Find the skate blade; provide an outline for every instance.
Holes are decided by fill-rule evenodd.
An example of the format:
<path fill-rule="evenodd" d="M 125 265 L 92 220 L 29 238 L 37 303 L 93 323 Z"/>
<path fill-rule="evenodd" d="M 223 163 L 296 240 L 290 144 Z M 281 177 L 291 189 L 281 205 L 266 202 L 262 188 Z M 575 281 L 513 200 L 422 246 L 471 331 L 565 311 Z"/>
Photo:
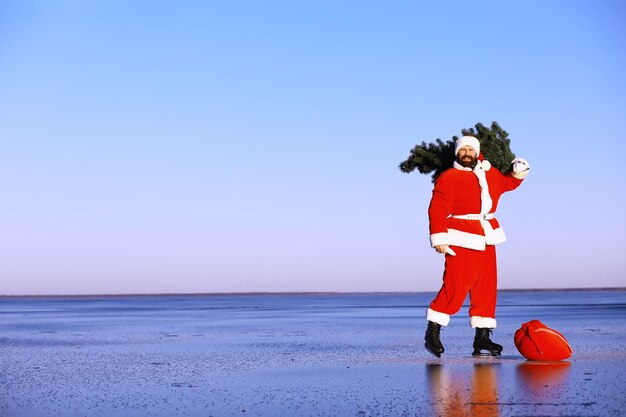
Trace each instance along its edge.
<path fill-rule="evenodd" d="M 493 350 L 495 351 L 488 351 L 488 353 L 482 353 L 482 351 L 481 349 L 477 349 L 472 352 L 472 356 L 477 357 L 494 357 L 499 356 L 501 355 L 501 351 Z"/>
<path fill-rule="evenodd" d="M 425 343 L 424 347 L 425 345 L 426 350 L 438 358 L 440 358 L 441 357 L 441 353 L 434 351 L 429 348 L 428 344 Z"/>

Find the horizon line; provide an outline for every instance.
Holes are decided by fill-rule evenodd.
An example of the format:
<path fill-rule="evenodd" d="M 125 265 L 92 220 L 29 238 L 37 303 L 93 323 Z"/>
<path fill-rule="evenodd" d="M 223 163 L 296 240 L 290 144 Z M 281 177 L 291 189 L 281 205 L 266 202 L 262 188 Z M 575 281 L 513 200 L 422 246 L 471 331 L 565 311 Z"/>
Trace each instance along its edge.
<path fill-rule="evenodd" d="M 416 294 L 435 293 L 437 290 L 431 291 L 263 291 L 241 292 L 201 292 L 179 293 L 95 293 L 73 294 L 0 294 L 0 298 L 42 298 L 46 297 L 55 298 L 84 297 L 185 297 L 212 296 L 270 296 L 285 295 L 296 296 L 319 295 L 371 295 Z M 625 291 L 626 287 L 570 287 L 566 288 L 508 288 L 498 289 L 498 292 L 546 292 L 569 291 Z"/>

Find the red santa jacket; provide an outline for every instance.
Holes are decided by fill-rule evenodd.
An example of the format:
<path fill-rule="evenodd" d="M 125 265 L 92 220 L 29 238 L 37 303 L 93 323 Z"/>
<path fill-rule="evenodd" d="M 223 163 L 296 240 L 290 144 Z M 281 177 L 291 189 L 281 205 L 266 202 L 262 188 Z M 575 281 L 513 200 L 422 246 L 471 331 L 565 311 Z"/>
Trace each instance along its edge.
<path fill-rule="evenodd" d="M 491 198 L 491 208 L 484 208 L 481 215 L 481 189 L 477 175 L 471 170 L 467 170 L 455 163 L 455 167 L 446 170 L 436 180 L 428 212 L 430 225 L 430 238 L 432 246 L 443 245 L 453 245 L 478 250 L 484 250 L 487 244 L 494 245 L 505 241 L 506 237 L 498 222 L 493 216 L 496 210 L 500 196 L 505 192 L 515 190 L 523 181 L 511 175 L 505 175 L 495 168 L 483 163 L 486 181 L 488 185 L 488 193 Z M 456 218 L 452 216 L 463 216 L 470 214 L 477 219 Z M 487 213 L 486 219 L 482 216 Z"/>

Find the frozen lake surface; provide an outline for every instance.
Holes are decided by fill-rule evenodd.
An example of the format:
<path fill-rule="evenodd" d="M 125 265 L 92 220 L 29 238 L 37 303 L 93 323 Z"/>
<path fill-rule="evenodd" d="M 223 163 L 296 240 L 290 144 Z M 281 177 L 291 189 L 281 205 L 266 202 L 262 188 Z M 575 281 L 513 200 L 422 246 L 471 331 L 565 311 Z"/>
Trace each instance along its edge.
<path fill-rule="evenodd" d="M 464 307 L 441 333 L 446 352 L 440 360 L 424 351 L 425 310 L 434 294 L 240 295 L 66 297 L 0 297 L 0 416 L 54 417 L 83 416 L 544 416 L 626 416 L 626 290 L 500 292 L 498 307 L 498 326 L 492 339 L 505 347 L 501 358 L 472 358 L 473 333 Z M 512 336 L 522 323 L 536 318 L 565 335 L 575 352 L 568 361 L 552 363 L 527 362 L 516 350 Z"/>

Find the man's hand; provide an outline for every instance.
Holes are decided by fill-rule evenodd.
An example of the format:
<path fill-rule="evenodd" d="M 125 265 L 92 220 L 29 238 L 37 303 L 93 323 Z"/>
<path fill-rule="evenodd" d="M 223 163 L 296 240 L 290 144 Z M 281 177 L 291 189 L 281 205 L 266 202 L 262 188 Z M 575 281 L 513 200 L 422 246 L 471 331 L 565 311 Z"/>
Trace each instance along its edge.
<path fill-rule="evenodd" d="M 520 179 L 524 179 L 528 174 L 530 167 L 528 161 L 522 158 L 515 158 L 512 162 L 512 175 L 516 178 Z"/>
<path fill-rule="evenodd" d="M 438 245 L 434 247 L 437 252 L 439 253 L 446 254 L 446 253 L 452 256 L 454 256 L 457 254 L 448 246 L 450 245 Z"/>

